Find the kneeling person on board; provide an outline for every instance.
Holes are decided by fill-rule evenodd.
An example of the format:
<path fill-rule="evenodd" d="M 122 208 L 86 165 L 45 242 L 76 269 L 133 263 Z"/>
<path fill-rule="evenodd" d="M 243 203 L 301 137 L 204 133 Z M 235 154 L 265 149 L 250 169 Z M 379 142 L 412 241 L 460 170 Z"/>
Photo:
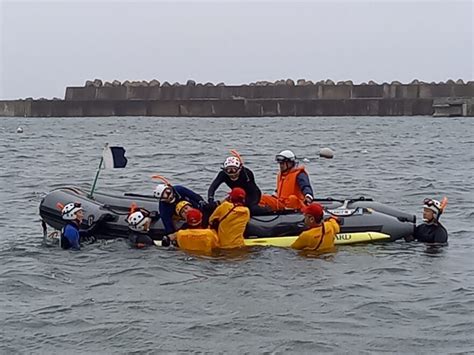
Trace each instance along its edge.
<path fill-rule="evenodd" d="M 217 234 L 214 230 L 202 227 L 202 223 L 203 215 L 200 210 L 192 208 L 186 213 L 186 220 L 187 228 L 178 231 L 171 237 L 177 242 L 177 246 L 183 250 L 194 251 L 209 253 L 218 247 L 218 239 Z"/>
<path fill-rule="evenodd" d="M 323 221 L 323 209 L 321 205 L 314 202 L 303 208 L 304 217 L 305 224 L 309 229 L 301 233 L 297 239 L 293 243 L 291 247 L 298 250 L 309 250 L 323 252 L 330 252 L 334 251 L 335 235 L 340 232 L 340 227 L 335 217 L 330 217 L 327 221 Z"/>
<path fill-rule="evenodd" d="M 93 234 L 103 221 L 113 219 L 113 216 L 109 214 L 104 214 L 94 223 L 87 229 L 80 229 L 80 227 L 84 217 L 84 210 L 80 203 L 69 203 L 63 207 L 61 212 L 63 220 L 67 221 L 61 232 L 60 243 L 61 249 L 67 249 L 80 250 L 81 242 L 94 242 L 95 240 Z"/>
<path fill-rule="evenodd" d="M 220 248 L 228 249 L 241 247 L 245 245 L 244 240 L 244 233 L 250 218 L 250 213 L 249 208 L 245 206 L 245 201 L 246 195 L 245 190 L 237 187 L 232 189 L 229 194 L 228 199 L 221 203 L 211 215 L 209 221 L 210 226 L 217 231 Z"/>
<path fill-rule="evenodd" d="M 130 231 L 129 236 L 129 241 L 132 246 L 138 248 L 143 248 L 154 245 L 152 238 L 148 235 L 152 221 L 152 217 L 151 213 L 144 209 L 140 209 L 140 210 L 132 212 L 127 218 L 128 226 Z"/>
<path fill-rule="evenodd" d="M 176 226 L 173 219 L 176 209 L 177 204 L 182 201 L 188 201 L 194 208 L 203 209 L 207 204 L 201 196 L 189 189 L 183 186 L 177 185 L 172 186 L 168 184 L 158 184 L 153 193 L 155 198 L 159 199 L 159 210 L 164 227 L 164 232 L 166 235 L 170 235 L 177 231 L 178 228 Z"/>
<path fill-rule="evenodd" d="M 266 194 L 262 195 L 260 202 L 260 206 L 267 206 L 276 211 L 287 209 L 299 209 L 313 201 L 313 192 L 308 174 L 303 165 L 299 167 L 295 154 L 289 150 L 285 150 L 276 155 L 276 161 L 278 162 L 280 171 L 277 176 L 276 196 Z"/>
<path fill-rule="evenodd" d="M 423 211 L 423 223 L 415 227 L 413 238 L 406 238 L 407 241 L 414 239 L 421 242 L 433 244 L 443 244 L 447 243 L 448 239 L 448 234 L 446 229 L 439 221 L 440 216 L 444 210 L 444 206 L 437 200 L 427 198 L 424 200 Z"/>

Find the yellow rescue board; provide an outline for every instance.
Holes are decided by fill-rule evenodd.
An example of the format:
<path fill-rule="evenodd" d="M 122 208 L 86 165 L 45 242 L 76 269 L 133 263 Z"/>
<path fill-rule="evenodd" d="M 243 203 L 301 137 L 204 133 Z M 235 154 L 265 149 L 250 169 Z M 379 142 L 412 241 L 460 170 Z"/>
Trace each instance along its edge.
<path fill-rule="evenodd" d="M 375 241 L 380 241 L 389 240 L 390 236 L 386 234 L 377 232 L 359 232 L 355 233 L 341 233 L 336 235 L 335 244 L 338 245 L 342 245 L 360 243 L 365 243 Z M 297 238 L 296 236 L 290 236 L 286 237 L 279 237 L 261 238 L 245 239 L 245 246 L 256 246 L 258 245 L 263 246 L 290 247 L 291 245 Z"/>
<path fill-rule="evenodd" d="M 358 232 L 354 233 L 341 233 L 336 235 L 335 245 L 343 245 L 361 243 L 366 243 L 376 241 L 385 241 L 390 239 L 390 235 L 378 232 Z M 291 245 L 297 238 L 296 236 L 289 236 L 285 237 L 281 237 L 255 238 L 245 239 L 245 246 L 265 246 L 286 247 L 290 247 Z M 161 246 L 161 241 L 155 240 L 154 242 L 156 246 Z"/>

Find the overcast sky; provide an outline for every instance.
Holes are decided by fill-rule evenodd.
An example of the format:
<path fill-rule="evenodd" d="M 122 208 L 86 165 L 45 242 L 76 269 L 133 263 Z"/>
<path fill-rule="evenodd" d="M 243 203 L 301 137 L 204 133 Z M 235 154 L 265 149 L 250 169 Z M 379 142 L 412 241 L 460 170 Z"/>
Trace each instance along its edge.
<path fill-rule="evenodd" d="M 303 78 L 315 81 L 323 79 L 388 82 L 395 80 L 408 82 L 416 78 L 429 82 L 456 79 L 473 80 L 474 64 L 473 17 L 474 1 L 354 1 L 244 1 L 234 2 L 222 0 L 213 2 L 191 1 L 160 2 L 156 1 L 36 1 L 0 0 L 1 41 L 0 72 L 0 98 L 9 99 L 31 97 L 64 97 L 65 86 L 82 86 L 86 80 L 97 78 L 104 80 L 157 80 L 184 83 L 190 78 L 198 82 L 237 84 L 261 80 L 295 79 Z"/>

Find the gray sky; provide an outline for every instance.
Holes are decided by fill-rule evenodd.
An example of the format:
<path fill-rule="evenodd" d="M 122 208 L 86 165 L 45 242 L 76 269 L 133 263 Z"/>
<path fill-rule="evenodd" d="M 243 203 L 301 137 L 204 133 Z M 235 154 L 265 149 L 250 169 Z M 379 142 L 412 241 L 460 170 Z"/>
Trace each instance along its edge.
<path fill-rule="evenodd" d="M 158 80 L 185 83 L 187 79 L 203 82 L 238 84 L 261 80 L 295 79 L 303 78 L 315 81 L 323 79 L 384 82 L 395 80 L 408 82 L 416 78 L 427 81 L 442 81 L 454 79 L 474 80 L 473 1 L 318 1 L 294 2 L 290 1 L 230 2 L 175 1 L 171 2 L 145 1 L 22 1 L 0 0 L 1 41 L 0 72 L 0 98 L 9 99 L 29 97 L 64 97 L 65 86 L 82 86 L 86 80 L 96 78 L 104 80 Z"/>

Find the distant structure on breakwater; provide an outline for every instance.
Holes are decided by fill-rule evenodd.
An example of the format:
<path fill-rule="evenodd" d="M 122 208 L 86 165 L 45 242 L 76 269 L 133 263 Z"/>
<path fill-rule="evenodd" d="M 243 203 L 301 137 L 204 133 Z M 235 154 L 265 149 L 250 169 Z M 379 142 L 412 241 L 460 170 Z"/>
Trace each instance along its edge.
<path fill-rule="evenodd" d="M 408 84 L 397 82 L 379 84 L 372 81 L 355 85 L 352 81 L 341 81 L 336 83 L 330 80 L 315 82 L 299 79 L 296 83 L 290 79 L 273 82 L 260 81 L 246 85 L 231 86 L 220 83 L 216 85 L 209 83 L 201 84 L 189 79 L 186 84 L 162 82 L 157 80 L 147 81 L 103 82 L 98 79 L 91 81 L 87 81 L 83 87 L 66 87 L 65 99 L 25 99 L 0 101 L 0 116 L 43 117 L 153 116 L 172 117 L 253 117 L 276 116 L 404 116 L 423 115 L 451 117 L 456 116 L 474 116 L 474 81 L 465 82 L 461 80 L 436 83 L 427 83 L 415 80 Z"/>

